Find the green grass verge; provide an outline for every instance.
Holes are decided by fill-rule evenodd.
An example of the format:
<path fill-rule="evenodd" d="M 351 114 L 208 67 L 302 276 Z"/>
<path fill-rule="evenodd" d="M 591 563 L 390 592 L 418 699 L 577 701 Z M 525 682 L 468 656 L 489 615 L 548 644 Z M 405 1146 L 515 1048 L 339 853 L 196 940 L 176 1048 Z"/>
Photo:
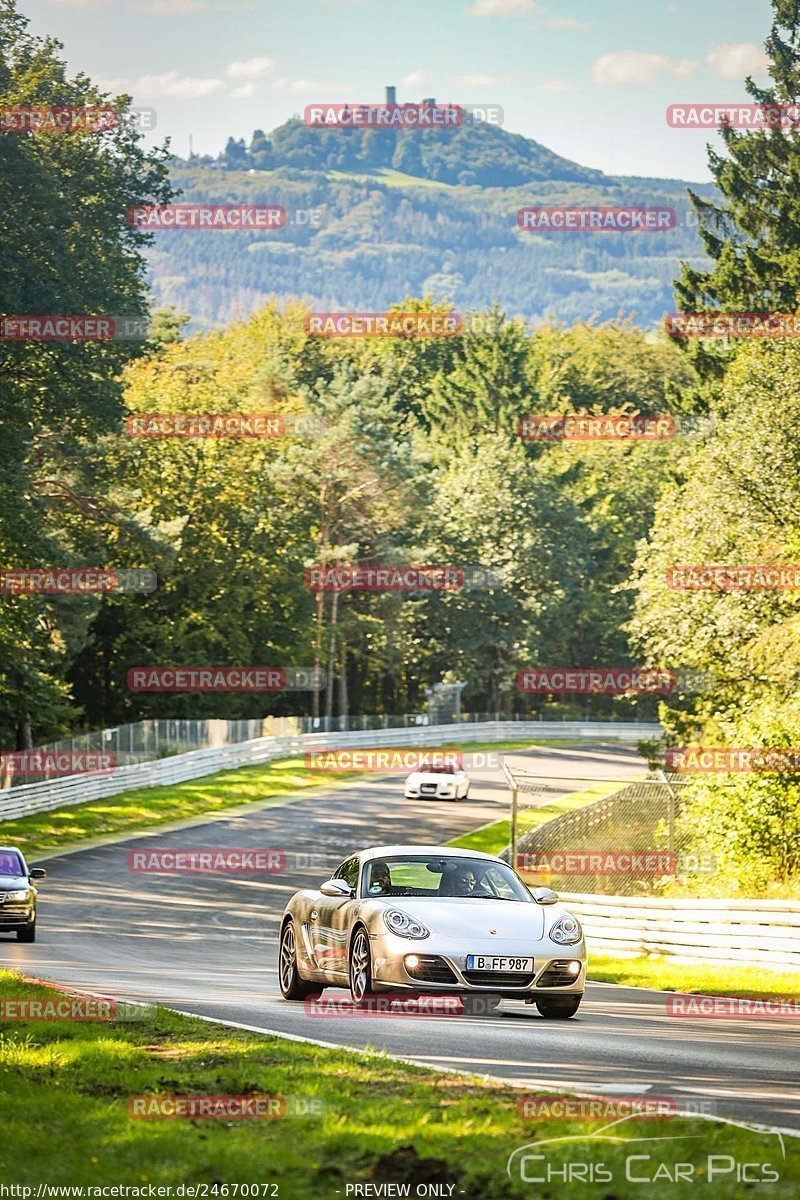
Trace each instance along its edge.
<path fill-rule="evenodd" d="M 218 813 L 253 803 L 276 804 L 302 798 L 307 789 L 315 787 L 331 788 L 368 776 L 356 772 L 328 775 L 307 768 L 302 758 L 291 758 L 215 774 L 173 785 L 134 789 L 109 798 L 66 807 L 0 823 L 0 843 L 20 846 L 29 862 L 41 855 L 118 834 L 133 834 L 142 830 Z M 530 741 L 463 743 L 463 751 L 512 751 L 530 747 Z M 451 743 L 440 748 L 453 748 Z"/>
<path fill-rule="evenodd" d="M 658 956 L 637 957 L 627 959 L 592 953 L 590 946 L 589 976 L 590 980 L 685 993 L 710 995 L 743 996 L 763 995 L 787 997 L 800 995 L 800 974 L 794 971 L 773 971 L 745 965 L 700 963 L 676 963 L 668 957 Z"/>
<path fill-rule="evenodd" d="M 540 826 L 568 812 L 585 807 L 625 786 L 621 782 L 601 781 L 587 788 L 526 811 L 520 829 L 526 831 Z M 510 823 L 507 818 L 482 827 L 447 843 L 455 847 L 475 850 L 491 854 L 498 854 L 508 846 L 510 838 Z M 520 797 L 523 804 L 525 794 Z"/>
<path fill-rule="evenodd" d="M 68 845 L 136 831 L 205 815 L 212 816 L 219 812 L 255 802 L 272 802 L 276 804 L 297 798 L 307 789 L 320 785 L 320 773 L 307 768 L 299 757 L 223 772 L 178 784 L 130 790 L 108 798 L 6 821 L 0 823 L 0 841 L 20 846 L 29 861 L 42 854 L 59 850 Z M 356 777 L 356 773 L 329 778 L 325 786 L 333 786 Z"/>
<path fill-rule="evenodd" d="M 257 1194 L 287 1200 L 345 1200 L 347 1184 L 408 1184 L 414 1197 L 417 1183 L 446 1185 L 438 1195 L 477 1200 L 539 1196 L 567 1200 L 600 1195 L 629 1200 L 656 1193 L 626 1179 L 626 1156 L 651 1154 L 651 1163 L 637 1162 L 637 1175 L 659 1164 L 691 1163 L 696 1171 L 694 1183 L 708 1183 L 709 1155 L 729 1155 L 739 1162 L 771 1162 L 782 1178 L 767 1191 L 782 1200 L 795 1194 L 800 1172 L 800 1143 L 787 1138 L 784 1160 L 778 1138 L 728 1125 L 684 1119 L 631 1121 L 611 1132 L 632 1139 L 668 1136 L 677 1140 L 623 1143 L 585 1140 L 609 1120 L 533 1120 L 519 1114 L 520 1093 L 502 1084 L 425 1071 L 377 1054 L 327 1049 L 218 1026 L 154 1008 L 137 1021 L 4 1023 L 0 1035 L 0 1071 L 4 1096 L 0 1160 L 3 1182 L 26 1186 L 149 1186 L 208 1185 L 195 1195 L 235 1197 L 232 1185 L 264 1185 Z M 130 1116 L 130 1098 L 156 1096 L 269 1096 L 315 1104 L 316 1116 L 268 1119 L 141 1119 Z M 602 1166 L 613 1178 L 599 1190 L 558 1176 L 545 1189 L 506 1174 L 508 1155 L 533 1141 L 554 1172 L 573 1160 Z M 0 997 L 6 999 L 59 998 L 50 990 L 0 971 Z M 708 1192 L 716 1200 L 733 1200 L 753 1193 L 728 1173 L 713 1180 Z M 692 1183 L 670 1185 L 669 1194 L 675 1200 L 697 1196 Z M 548 1138 L 578 1137 L 564 1146 L 543 1144 Z M 332 1036 L 309 1017 L 310 1034 Z M 537 1175 L 544 1169 L 538 1161 L 527 1168 Z"/>

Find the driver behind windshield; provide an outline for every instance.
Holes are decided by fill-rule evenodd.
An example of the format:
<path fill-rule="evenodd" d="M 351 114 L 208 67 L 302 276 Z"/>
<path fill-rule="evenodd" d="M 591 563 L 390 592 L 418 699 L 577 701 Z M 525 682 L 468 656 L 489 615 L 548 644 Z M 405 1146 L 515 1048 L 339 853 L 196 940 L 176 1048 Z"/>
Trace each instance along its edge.
<path fill-rule="evenodd" d="M 457 868 L 444 875 L 441 881 L 439 889 L 439 895 L 454 897 L 467 897 L 473 895 L 483 895 L 487 894 L 479 884 L 475 871 L 471 866 Z"/>
<path fill-rule="evenodd" d="M 370 884 L 368 890 L 370 895 L 380 895 L 390 894 L 392 891 L 391 876 L 387 862 L 378 861 L 372 864 L 370 876 Z"/>

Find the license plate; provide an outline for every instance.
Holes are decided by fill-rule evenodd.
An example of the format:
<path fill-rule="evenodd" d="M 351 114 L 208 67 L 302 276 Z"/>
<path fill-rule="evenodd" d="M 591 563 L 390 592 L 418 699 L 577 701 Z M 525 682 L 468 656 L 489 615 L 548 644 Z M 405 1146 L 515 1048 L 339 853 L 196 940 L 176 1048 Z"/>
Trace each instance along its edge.
<path fill-rule="evenodd" d="M 534 968 L 534 961 L 532 957 L 486 956 L 468 955 L 466 969 L 472 971 L 509 972 L 532 973 Z"/>

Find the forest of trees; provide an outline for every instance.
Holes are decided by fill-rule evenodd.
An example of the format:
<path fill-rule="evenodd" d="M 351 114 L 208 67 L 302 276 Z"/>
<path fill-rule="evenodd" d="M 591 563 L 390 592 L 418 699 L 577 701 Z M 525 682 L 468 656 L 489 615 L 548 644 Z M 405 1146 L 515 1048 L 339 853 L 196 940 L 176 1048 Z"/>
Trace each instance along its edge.
<path fill-rule="evenodd" d="M 707 263 L 684 185 L 676 181 L 636 182 L 607 178 L 598 183 L 550 181 L 505 188 L 437 184 L 378 174 L 333 174 L 320 170 L 280 168 L 270 172 L 228 171 L 175 163 L 169 175 L 183 202 L 281 204 L 290 216 L 286 227 L 266 232 L 171 231 L 159 233 L 148 256 L 155 302 L 191 312 L 191 331 L 215 328 L 256 311 L 273 296 L 282 304 L 305 299 L 315 310 L 389 308 L 410 294 L 448 301 L 458 310 L 489 307 L 495 301 L 509 314 L 535 324 L 632 316 L 640 328 L 654 328 L 674 307 L 673 280 L 682 259 L 701 270 Z M 643 205 L 674 208 L 679 226 L 666 231 L 611 235 L 523 232 L 517 226 L 518 209 L 534 204 Z M 707 184 L 698 189 L 710 199 L 716 190 Z"/>
<path fill-rule="evenodd" d="M 796 563 L 800 542 L 800 347 L 790 339 L 684 346 L 625 321 L 544 324 L 533 332 L 495 306 L 484 312 L 480 331 L 446 339 L 320 340 L 303 331 L 304 305 L 281 300 L 284 258 L 269 250 L 276 295 L 249 318 L 187 337 L 176 312 L 156 312 L 148 342 L 6 342 L 0 367 L 0 555 L 4 566 L 114 565 L 152 568 L 159 585 L 150 595 L 0 596 L 0 742 L 8 748 L 145 716 L 248 716 L 311 710 L 312 695 L 132 694 L 125 683 L 128 667 L 142 663 L 306 666 L 316 657 L 330 673 L 329 712 L 400 712 L 420 709 L 426 686 L 466 679 L 465 709 L 504 712 L 560 711 L 553 701 L 519 695 L 516 672 L 531 665 L 692 667 L 711 672 L 705 691 L 673 697 L 659 706 L 669 742 L 711 740 L 723 745 L 800 746 L 800 615 L 795 591 L 681 593 L 666 586 L 666 568 L 677 563 Z M 123 123 L 106 137 L 29 135 L 0 137 L 0 267 L 4 313 L 146 312 L 146 236 L 118 218 L 133 201 L 168 202 L 171 192 L 166 152 L 146 152 Z M 789 130 L 724 132 L 724 150 L 710 160 L 717 191 L 693 198 L 706 254 L 686 262 L 677 285 L 682 310 L 798 310 L 800 133 Z M 754 823 L 763 825 L 763 878 L 796 873 L 800 843 L 800 774 L 740 777 L 726 792 L 700 787 L 690 817 L 708 837 L 729 858 L 753 853 Z M 471 563 L 502 571 L 502 587 L 447 593 L 312 593 L 304 583 L 309 564 Z M 4 102 L 83 104 L 99 99 L 88 79 L 67 79 L 57 44 L 32 38 L 10 0 L 1 0 L 0 82 Z M 583 410 L 674 414 L 678 434 L 664 442 L 546 443 L 520 441 L 516 421 L 526 413 Z M 285 437 L 266 440 L 136 439 L 125 434 L 125 416 L 143 412 L 297 413 Z M 774 0 L 774 83 L 756 100 L 795 104 L 800 98 L 800 23 L 787 0 Z M 447 204 L 432 190 L 426 203 L 432 229 L 445 245 L 451 232 Z M 593 700 L 595 711 L 655 712 L 654 700 Z M 399 311 L 433 306 L 436 296 L 394 294 Z M 346 253 L 348 236 L 329 225 L 323 235 L 334 254 Z M 774 829 L 781 830 L 782 863 L 774 862 Z M 407 220 L 399 193 L 395 219 Z"/>

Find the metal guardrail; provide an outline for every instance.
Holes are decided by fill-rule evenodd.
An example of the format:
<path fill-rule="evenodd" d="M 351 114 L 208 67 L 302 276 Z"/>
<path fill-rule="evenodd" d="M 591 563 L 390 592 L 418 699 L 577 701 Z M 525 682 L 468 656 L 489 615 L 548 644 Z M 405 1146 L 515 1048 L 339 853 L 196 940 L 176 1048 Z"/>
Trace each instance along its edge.
<path fill-rule="evenodd" d="M 363 732 L 372 730 L 411 729 L 446 724 L 476 723 L 481 724 L 506 720 L 497 713 L 441 713 L 436 720 L 426 712 L 397 714 L 350 714 L 342 717 L 270 716 L 254 719 L 148 719 L 91 731 L 33 747 L 23 752 L 7 750 L 0 754 L 0 788 L 5 789 L 34 782 L 43 782 L 67 773 L 47 763 L 61 756 L 102 753 L 117 767 L 183 754 L 199 749 L 213 749 L 267 737 L 281 737 L 317 733 Z M 19 753 L 43 763 L 38 771 L 31 765 L 15 782 L 15 769 L 1 763 L 7 755 L 12 758 Z M 584 714 L 559 717 L 559 723 L 593 720 Z M 520 724 L 532 719 L 515 714 L 513 721 Z M 541 724 L 541 715 L 534 718 Z"/>
<path fill-rule="evenodd" d="M 770 969 L 800 969 L 800 902 L 727 899 L 667 899 L 560 892 L 560 897 L 582 922 L 590 950 L 618 955 L 637 955 L 650 954 L 713 964 L 736 963 L 758 965 Z"/>
<path fill-rule="evenodd" d="M 662 730 L 658 724 L 640 722 L 534 721 L 493 721 L 339 733 L 300 734 L 293 736 L 264 737 L 223 747 L 197 750 L 156 760 L 121 766 L 106 774 L 76 775 L 0 790 L 0 819 L 8 819 L 113 796 L 128 790 L 175 784 L 217 773 L 297 755 L 310 748 L 419 746 L 464 743 L 476 741 L 583 739 L 634 741 L 659 735 Z"/>

